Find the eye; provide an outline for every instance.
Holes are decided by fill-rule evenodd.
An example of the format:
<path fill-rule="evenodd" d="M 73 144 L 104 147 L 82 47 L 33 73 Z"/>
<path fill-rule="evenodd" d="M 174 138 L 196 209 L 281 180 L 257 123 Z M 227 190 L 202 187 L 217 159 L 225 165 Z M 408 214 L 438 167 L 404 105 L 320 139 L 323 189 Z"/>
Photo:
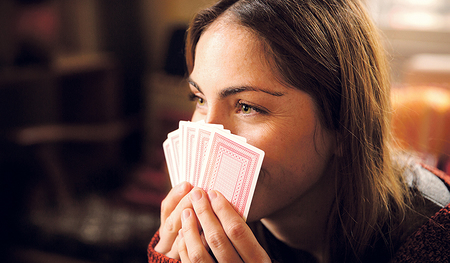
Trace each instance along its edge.
<path fill-rule="evenodd" d="M 237 107 L 239 112 L 245 115 L 258 114 L 267 114 L 267 111 L 264 110 L 258 107 L 250 105 L 246 103 L 240 102 L 239 101 Z"/>
<path fill-rule="evenodd" d="M 205 99 L 202 98 L 198 96 L 193 93 L 190 93 L 189 96 L 189 100 L 192 101 L 196 102 L 197 106 L 204 106 L 206 103 Z"/>
<path fill-rule="evenodd" d="M 249 114 L 251 113 L 253 108 L 250 106 L 246 104 L 242 104 L 240 105 L 241 109 L 241 112 L 244 114 Z"/>
<path fill-rule="evenodd" d="M 199 97 L 197 97 L 197 104 L 201 106 L 203 106 L 205 104 L 205 100 L 203 98 Z"/>

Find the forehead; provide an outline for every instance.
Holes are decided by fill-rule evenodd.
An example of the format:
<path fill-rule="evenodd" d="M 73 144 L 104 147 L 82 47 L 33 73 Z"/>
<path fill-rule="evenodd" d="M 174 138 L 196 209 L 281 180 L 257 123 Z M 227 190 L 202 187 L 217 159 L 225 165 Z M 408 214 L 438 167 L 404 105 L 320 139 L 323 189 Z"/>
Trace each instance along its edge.
<path fill-rule="evenodd" d="M 236 80 L 240 78 L 255 79 L 265 77 L 274 78 L 273 73 L 269 64 L 263 43 L 259 37 L 249 29 L 235 22 L 228 18 L 220 18 L 214 22 L 204 31 L 197 44 L 196 48 L 193 72 L 191 75 L 195 79 L 200 72 L 207 72 L 209 78 L 216 76 L 227 74 L 231 76 Z"/>
<path fill-rule="evenodd" d="M 220 18 L 212 23 L 205 31 L 200 38 L 198 43 L 196 53 L 200 51 L 209 51 L 205 48 L 210 48 L 211 51 L 222 52 L 226 53 L 226 55 L 253 55 L 256 53 L 260 53 L 258 57 L 261 57 L 263 54 L 262 41 L 249 29 L 235 22 L 228 18 Z"/>

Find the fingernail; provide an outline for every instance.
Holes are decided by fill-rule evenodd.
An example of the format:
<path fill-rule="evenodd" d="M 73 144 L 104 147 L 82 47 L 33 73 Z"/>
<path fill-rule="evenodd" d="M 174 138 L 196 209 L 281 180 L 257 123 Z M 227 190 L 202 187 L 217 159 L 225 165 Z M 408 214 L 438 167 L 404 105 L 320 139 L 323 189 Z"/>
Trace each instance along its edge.
<path fill-rule="evenodd" d="M 190 215 L 190 211 L 189 209 L 185 209 L 182 213 L 182 221 L 186 220 Z"/>
<path fill-rule="evenodd" d="M 208 192 L 209 199 L 212 200 L 216 198 L 217 197 L 217 193 L 213 190 L 212 190 Z"/>
<path fill-rule="evenodd" d="M 201 199 L 202 198 L 202 194 L 200 190 L 198 189 L 194 190 L 193 190 L 191 194 L 191 200 L 193 201 L 197 201 Z"/>
<path fill-rule="evenodd" d="M 182 238 L 184 237 L 182 229 L 181 228 L 178 232 L 179 237 Z"/>

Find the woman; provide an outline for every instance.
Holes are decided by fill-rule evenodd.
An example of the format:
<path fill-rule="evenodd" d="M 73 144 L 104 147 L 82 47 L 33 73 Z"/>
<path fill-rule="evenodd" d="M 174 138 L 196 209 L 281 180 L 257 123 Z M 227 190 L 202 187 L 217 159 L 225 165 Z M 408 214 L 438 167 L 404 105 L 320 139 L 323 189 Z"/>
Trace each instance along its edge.
<path fill-rule="evenodd" d="M 161 227 L 149 246 L 149 262 L 174 262 L 179 259 L 184 262 L 361 262 L 387 262 L 394 258 L 400 259 L 405 248 L 399 249 L 416 230 L 436 213 L 446 213 L 444 208 L 450 201 L 450 195 L 444 183 L 421 167 L 401 165 L 393 160 L 389 124 L 389 82 L 387 65 L 376 29 L 358 0 L 223 0 L 197 15 L 192 23 L 187 36 L 187 59 L 190 89 L 197 104 L 192 121 L 204 119 L 207 123 L 219 123 L 236 134 L 246 137 L 249 143 L 264 150 L 266 154 L 247 221 L 243 221 L 221 194 L 215 191 L 207 193 L 186 183 L 174 187 L 162 203 L 161 214 Z M 420 194 L 422 181 L 436 186 L 434 193 Z M 439 191 L 439 198 L 426 198 Z M 448 244 L 442 251 L 448 251 Z"/>

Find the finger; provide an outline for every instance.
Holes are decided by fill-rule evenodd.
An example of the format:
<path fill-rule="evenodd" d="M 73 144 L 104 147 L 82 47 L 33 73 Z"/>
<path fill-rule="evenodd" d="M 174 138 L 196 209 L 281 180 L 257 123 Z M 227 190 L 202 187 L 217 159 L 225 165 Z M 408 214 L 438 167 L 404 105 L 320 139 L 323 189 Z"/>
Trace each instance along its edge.
<path fill-rule="evenodd" d="M 183 230 L 181 229 L 180 228 L 179 234 L 179 238 L 177 243 L 178 251 L 180 258 L 180 260 L 184 263 L 190 263 L 190 262 L 187 250 L 186 245 L 183 234 Z"/>
<path fill-rule="evenodd" d="M 220 262 L 242 262 L 241 259 L 230 241 L 226 235 L 220 222 L 212 210 L 209 200 L 206 194 L 202 189 L 194 188 L 189 195 L 190 198 L 197 217 L 203 230 L 204 235 L 207 242 L 216 259 Z M 186 238 L 186 232 L 184 232 L 185 236 Z"/>
<path fill-rule="evenodd" d="M 204 246 L 208 251 L 209 252 L 211 251 L 209 245 L 208 245 L 204 234 L 202 230 L 201 232 L 201 240 Z"/>
<path fill-rule="evenodd" d="M 185 182 L 178 185 L 171 190 L 168 195 L 163 201 L 161 205 L 161 225 L 159 230 L 160 240 L 155 247 L 155 251 L 167 255 L 168 252 L 172 250 L 173 244 L 178 234 L 178 231 L 181 227 L 181 222 L 180 218 L 181 212 L 184 208 L 188 207 L 192 207 L 191 202 L 186 196 L 188 192 L 193 188 L 189 183 Z"/>
<path fill-rule="evenodd" d="M 168 194 L 164 199 L 161 204 L 161 221 L 163 224 L 178 204 L 183 197 L 192 189 L 192 185 L 186 182 L 182 182 L 170 190 Z"/>
<path fill-rule="evenodd" d="M 212 190 L 207 194 L 211 203 L 212 208 L 221 224 L 226 235 L 233 245 L 244 262 L 271 262 L 270 259 L 264 249 L 262 248 L 251 230 L 242 218 L 236 211 L 231 204 L 227 201 L 223 195 L 216 191 Z"/>
<path fill-rule="evenodd" d="M 180 236 L 178 235 L 174 242 L 173 242 L 171 250 L 167 253 L 165 255 L 170 258 L 180 260 L 180 256 L 178 251 L 178 247 L 180 240 Z"/>
<path fill-rule="evenodd" d="M 181 234 L 184 244 L 179 243 L 179 253 L 182 258 L 183 263 L 183 257 L 187 255 L 189 262 L 215 262 L 204 245 L 202 241 L 197 219 L 196 219 L 194 211 L 190 208 L 188 208 L 183 211 L 182 216 L 182 225 Z"/>

